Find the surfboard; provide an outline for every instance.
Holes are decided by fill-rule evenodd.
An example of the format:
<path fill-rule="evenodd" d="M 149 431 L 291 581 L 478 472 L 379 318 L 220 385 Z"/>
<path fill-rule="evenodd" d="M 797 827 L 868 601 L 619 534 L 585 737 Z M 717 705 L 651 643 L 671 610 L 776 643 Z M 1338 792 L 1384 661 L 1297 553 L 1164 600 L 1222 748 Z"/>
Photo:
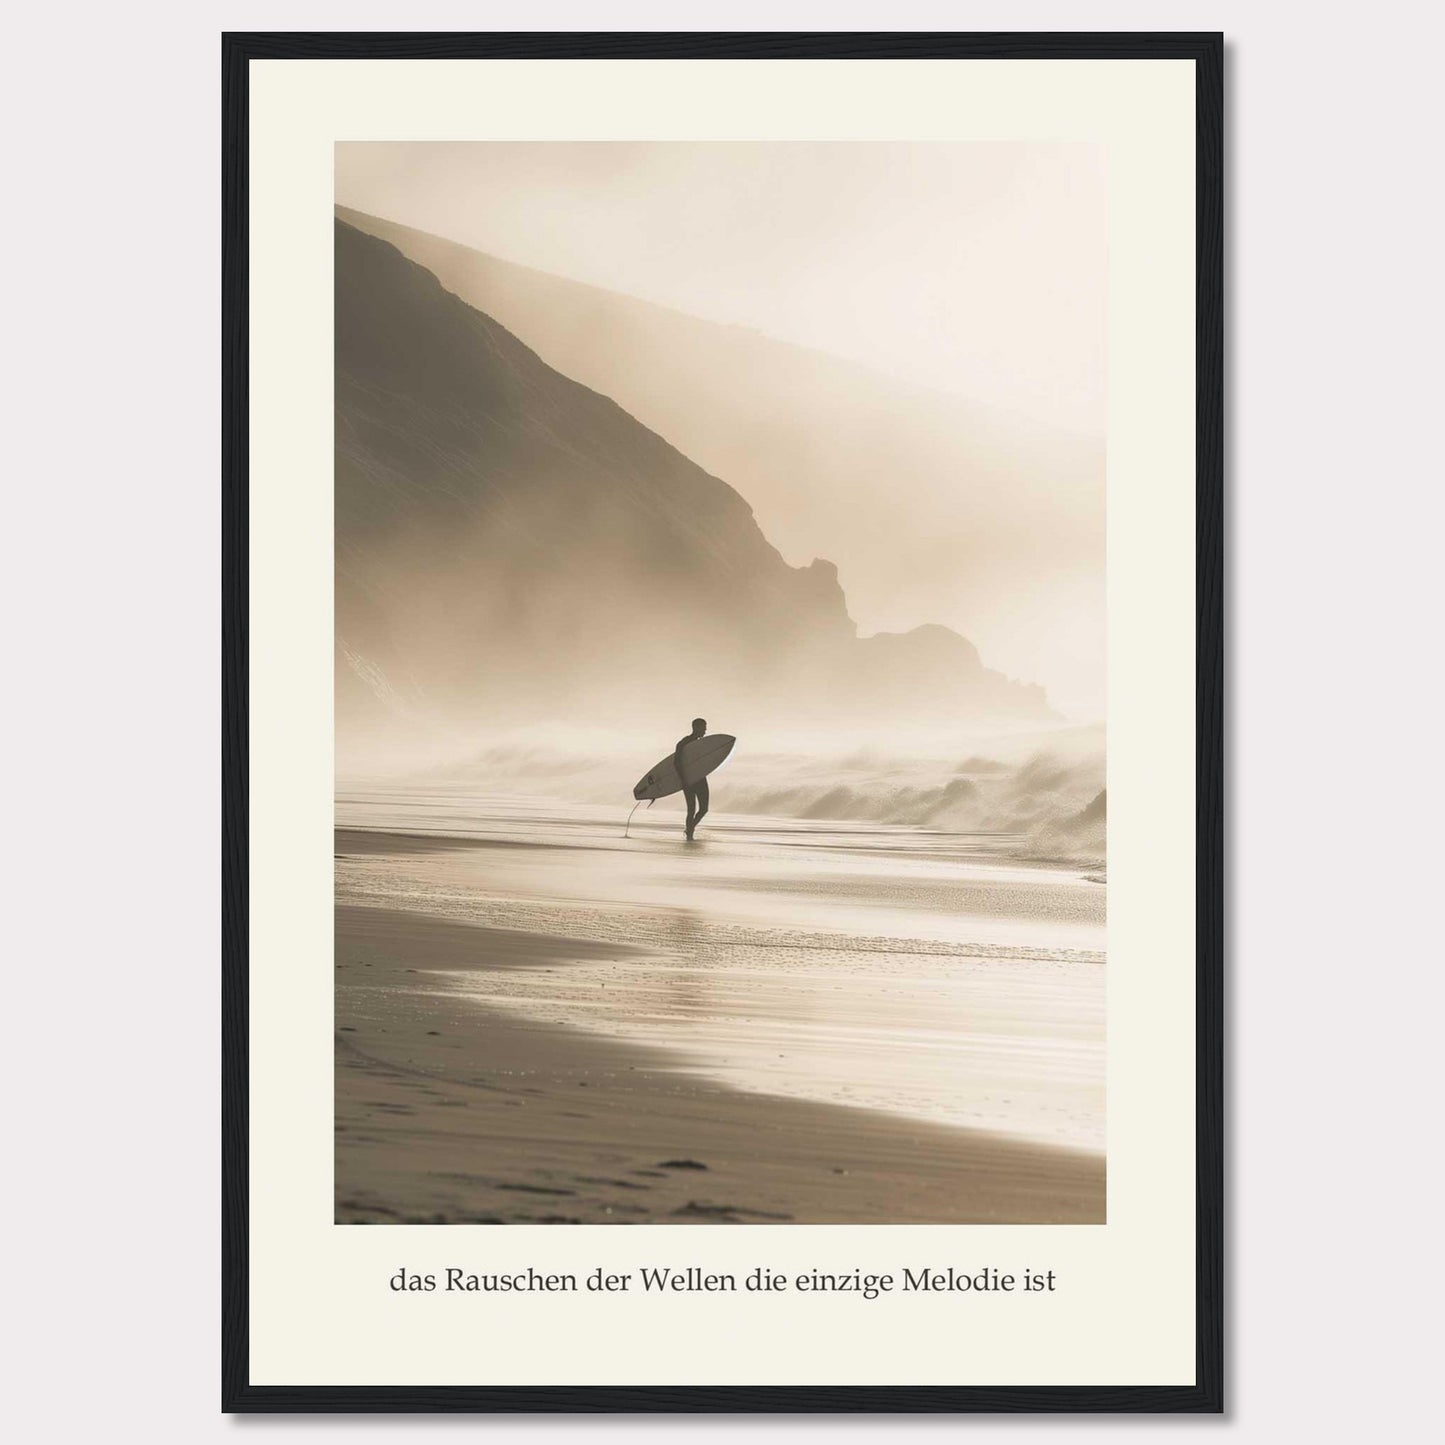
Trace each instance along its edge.
<path fill-rule="evenodd" d="M 729 755 L 736 741 L 733 736 L 724 734 L 709 734 L 683 745 L 683 777 L 679 776 L 673 754 L 669 753 L 644 775 L 634 788 L 634 798 L 639 801 L 658 799 L 680 791 L 685 782 L 692 784 L 714 771 Z"/>

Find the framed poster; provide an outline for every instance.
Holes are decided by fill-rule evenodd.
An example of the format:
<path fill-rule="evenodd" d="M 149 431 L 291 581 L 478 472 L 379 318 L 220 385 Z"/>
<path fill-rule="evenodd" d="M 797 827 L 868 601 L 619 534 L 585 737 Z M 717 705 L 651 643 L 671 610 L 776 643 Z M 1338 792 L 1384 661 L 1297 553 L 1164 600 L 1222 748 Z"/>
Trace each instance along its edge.
<path fill-rule="evenodd" d="M 225 36 L 225 1409 L 240 1411 L 1217 1411 L 1221 1409 L 1221 56 L 1218 34 L 607 34 Z"/>

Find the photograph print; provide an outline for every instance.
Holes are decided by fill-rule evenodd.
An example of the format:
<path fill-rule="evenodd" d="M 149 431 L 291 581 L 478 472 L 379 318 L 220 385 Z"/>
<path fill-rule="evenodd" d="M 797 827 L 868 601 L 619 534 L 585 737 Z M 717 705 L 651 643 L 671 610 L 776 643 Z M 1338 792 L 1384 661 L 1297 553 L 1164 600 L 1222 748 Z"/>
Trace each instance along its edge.
<path fill-rule="evenodd" d="M 1105 502 L 1109 213 L 1105 149 L 1088 143 L 669 143 L 338 143 L 335 149 L 335 1199 L 337 1224 L 1105 1224 L 1107 885 Z"/>

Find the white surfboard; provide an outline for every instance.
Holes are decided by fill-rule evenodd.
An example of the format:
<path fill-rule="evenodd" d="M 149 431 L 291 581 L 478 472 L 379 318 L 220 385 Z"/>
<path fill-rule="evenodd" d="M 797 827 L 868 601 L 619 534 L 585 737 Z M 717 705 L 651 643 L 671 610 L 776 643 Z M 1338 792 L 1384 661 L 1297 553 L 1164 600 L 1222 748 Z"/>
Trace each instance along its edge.
<path fill-rule="evenodd" d="M 658 799 L 680 791 L 685 783 L 693 784 L 709 774 L 722 764 L 731 752 L 736 740 L 733 736 L 724 734 L 709 734 L 684 744 L 682 751 L 683 776 L 679 776 L 673 754 L 669 754 L 648 771 L 634 788 L 634 798 L 640 801 Z"/>

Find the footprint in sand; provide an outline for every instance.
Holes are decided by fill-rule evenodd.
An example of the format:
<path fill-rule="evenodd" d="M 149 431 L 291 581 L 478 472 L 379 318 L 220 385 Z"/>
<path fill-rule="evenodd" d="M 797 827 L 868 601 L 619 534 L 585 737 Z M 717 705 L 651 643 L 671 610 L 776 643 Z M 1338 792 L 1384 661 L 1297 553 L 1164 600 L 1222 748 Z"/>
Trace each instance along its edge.
<path fill-rule="evenodd" d="M 684 1216 L 713 1218 L 733 1223 L 743 1218 L 751 1218 L 787 1221 L 793 1218 L 793 1214 L 766 1211 L 736 1206 L 718 1205 L 691 1200 L 687 1205 L 673 1211 L 673 1216 Z"/>

